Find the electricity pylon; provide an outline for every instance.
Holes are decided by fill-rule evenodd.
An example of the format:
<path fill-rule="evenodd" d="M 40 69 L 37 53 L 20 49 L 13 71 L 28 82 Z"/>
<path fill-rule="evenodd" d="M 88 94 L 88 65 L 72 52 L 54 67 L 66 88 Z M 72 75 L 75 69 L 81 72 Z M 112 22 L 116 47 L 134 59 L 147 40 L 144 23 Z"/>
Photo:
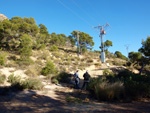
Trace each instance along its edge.
<path fill-rule="evenodd" d="M 101 54 L 100 58 L 102 63 L 105 63 L 105 55 L 104 48 L 103 35 L 107 34 L 106 33 L 106 31 L 104 29 L 110 25 L 106 23 L 106 25 L 99 25 L 96 27 L 93 28 L 100 29 L 100 33 L 99 36 L 101 39 Z"/>
<path fill-rule="evenodd" d="M 129 52 L 128 52 L 130 44 L 125 44 L 127 45 L 123 45 L 126 47 L 127 53 L 129 56 Z"/>
<path fill-rule="evenodd" d="M 79 35 L 80 31 L 75 30 L 77 33 L 77 54 L 79 58 L 79 50 L 80 46 L 79 41 Z"/>

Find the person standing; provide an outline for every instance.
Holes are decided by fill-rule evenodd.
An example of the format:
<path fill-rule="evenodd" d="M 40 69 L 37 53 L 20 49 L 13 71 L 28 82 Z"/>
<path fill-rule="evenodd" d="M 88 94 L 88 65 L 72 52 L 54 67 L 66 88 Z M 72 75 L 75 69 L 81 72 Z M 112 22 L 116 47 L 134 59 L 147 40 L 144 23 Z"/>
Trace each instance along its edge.
<path fill-rule="evenodd" d="M 84 81 L 83 85 L 81 89 L 85 89 L 86 91 L 86 88 L 89 82 L 90 77 L 90 73 L 89 75 L 88 71 L 86 71 L 83 76 L 84 77 Z"/>
<path fill-rule="evenodd" d="M 75 79 L 75 89 L 79 89 L 79 84 L 80 83 L 79 72 L 78 74 L 79 70 L 78 69 L 74 75 Z"/>

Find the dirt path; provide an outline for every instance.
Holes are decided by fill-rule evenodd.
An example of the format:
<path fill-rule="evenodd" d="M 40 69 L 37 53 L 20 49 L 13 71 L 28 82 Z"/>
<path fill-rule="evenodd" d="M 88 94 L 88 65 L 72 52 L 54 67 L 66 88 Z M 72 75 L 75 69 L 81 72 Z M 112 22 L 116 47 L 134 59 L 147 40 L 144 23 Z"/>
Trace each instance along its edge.
<path fill-rule="evenodd" d="M 70 95 L 75 93 L 78 92 L 77 90 L 69 88 L 65 86 L 51 85 L 52 86 L 42 91 L 35 91 L 27 90 L 15 93 L 5 96 L 0 96 L 0 113 L 46 113 L 61 113 L 59 112 L 68 113 L 97 113 L 101 112 L 116 113 L 123 113 L 121 112 L 130 113 L 149 113 L 150 111 L 150 101 L 141 102 L 123 103 L 112 103 L 98 102 L 90 100 L 88 103 L 79 103 L 75 104 L 71 103 L 67 103 L 65 97 L 67 96 L 66 95 L 70 94 Z"/>

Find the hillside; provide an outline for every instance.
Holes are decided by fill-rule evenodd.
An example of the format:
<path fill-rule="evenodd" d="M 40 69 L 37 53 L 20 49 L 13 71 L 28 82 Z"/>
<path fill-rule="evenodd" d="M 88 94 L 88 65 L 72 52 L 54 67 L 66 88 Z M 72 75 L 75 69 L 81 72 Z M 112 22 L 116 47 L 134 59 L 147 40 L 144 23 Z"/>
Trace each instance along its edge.
<path fill-rule="evenodd" d="M 93 51 L 89 50 L 94 46 L 93 38 L 88 34 L 80 31 L 80 56 L 77 55 L 77 49 L 76 45 L 77 41 L 76 37 L 77 33 L 76 31 L 71 32 L 71 35 L 67 36 L 64 34 L 59 34 L 53 33 L 49 34 L 45 25 L 41 24 L 37 25 L 33 17 L 28 18 L 14 17 L 9 20 L 4 20 L 0 22 L 0 48 L 1 46 L 0 55 L 0 96 L 3 98 L 0 98 L 0 109 L 3 113 L 9 110 L 13 112 L 59 112 L 62 110 L 65 112 L 98 112 L 102 111 L 111 112 L 125 112 L 123 111 L 130 112 L 144 111 L 144 107 L 147 108 L 144 112 L 150 111 L 148 108 L 149 104 L 149 94 L 150 78 L 147 76 L 138 76 L 138 71 L 129 65 L 128 64 L 127 58 L 120 54 L 120 58 L 113 54 L 111 54 L 107 49 L 106 56 L 106 63 L 101 63 L 99 56 L 100 56 L 100 51 Z M 75 89 L 74 86 L 75 85 L 74 74 L 79 69 L 80 85 L 80 89 L 82 86 L 84 81 L 83 74 L 87 71 L 91 76 L 90 81 L 88 85 L 87 90 Z M 135 102 L 136 103 L 125 104 L 121 102 Z M 148 103 L 139 108 L 142 102 Z M 109 104 L 104 102 L 116 102 Z M 93 106 L 97 106 L 94 109 Z M 129 106 L 132 106 L 129 110 Z"/>

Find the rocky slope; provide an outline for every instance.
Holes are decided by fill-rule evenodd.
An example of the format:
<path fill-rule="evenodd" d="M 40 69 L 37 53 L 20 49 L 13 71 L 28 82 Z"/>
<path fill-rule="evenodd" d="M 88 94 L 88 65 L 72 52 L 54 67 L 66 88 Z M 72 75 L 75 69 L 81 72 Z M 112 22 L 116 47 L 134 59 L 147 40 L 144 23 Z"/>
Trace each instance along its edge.
<path fill-rule="evenodd" d="M 8 19 L 5 15 L 0 13 L 0 21 L 3 21 L 4 19 Z"/>

